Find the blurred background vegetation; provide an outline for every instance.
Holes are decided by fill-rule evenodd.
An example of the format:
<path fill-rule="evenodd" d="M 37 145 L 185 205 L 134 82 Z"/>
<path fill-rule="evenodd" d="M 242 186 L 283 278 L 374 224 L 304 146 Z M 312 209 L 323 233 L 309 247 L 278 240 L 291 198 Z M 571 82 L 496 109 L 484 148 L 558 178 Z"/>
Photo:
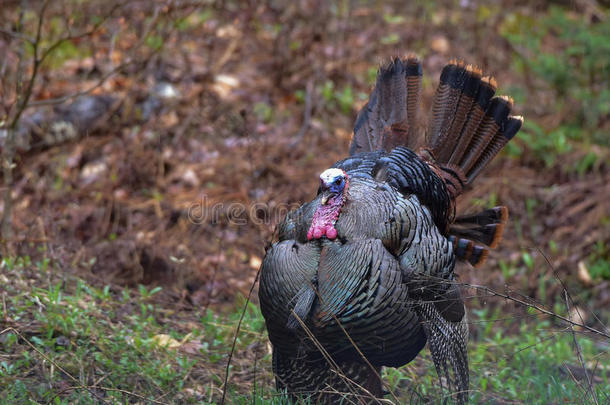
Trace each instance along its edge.
<path fill-rule="evenodd" d="M 288 205 L 299 204 L 315 196 L 318 173 L 346 155 L 355 114 L 367 99 L 379 65 L 393 55 L 418 54 L 424 62 L 424 100 L 427 111 L 442 66 L 453 57 L 478 65 L 498 80 L 500 93 L 514 97 L 517 112 L 525 117 L 524 129 L 460 201 L 460 210 L 507 204 L 512 216 L 503 242 L 483 269 L 459 268 L 471 317 L 471 399 L 473 403 L 610 403 L 608 321 L 610 317 L 610 28 L 607 1 L 355 1 L 153 1 L 5 0 L 0 11 L 0 146 L 3 155 L 2 254 L 0 273 L 0 397 L 11 403 L 219 403 L 225 393 L 227 403 L 282 403 L 273 390 L 269 345 L 254 292 L 247 303 L 266 244 Z M 437 403 L 441 397 L 431 361 L 426 353 L 408 366 L 385 372 L 391 388 L 404 403 Z M 549 312 L 583 325 L 572 327 Z"/>

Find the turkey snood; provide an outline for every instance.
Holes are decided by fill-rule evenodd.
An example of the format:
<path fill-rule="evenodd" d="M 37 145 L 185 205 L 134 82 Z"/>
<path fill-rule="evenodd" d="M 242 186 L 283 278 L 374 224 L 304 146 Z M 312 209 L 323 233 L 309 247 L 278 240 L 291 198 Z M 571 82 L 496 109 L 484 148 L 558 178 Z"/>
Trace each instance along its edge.
<path fill-rule="evenodd" d="M 324 171 L 320 176 L 320 185 L 322 197 L 319 205 L 314 214 L 311 225 L 306 236 L 308 240 L 319 239 L 325 236 L 331 240 L 337 238 L 337 232 L 335 225 L 341 210 L 346 200 L 349 186 L 347 175 L 343 170 L 332 168 Z"/>

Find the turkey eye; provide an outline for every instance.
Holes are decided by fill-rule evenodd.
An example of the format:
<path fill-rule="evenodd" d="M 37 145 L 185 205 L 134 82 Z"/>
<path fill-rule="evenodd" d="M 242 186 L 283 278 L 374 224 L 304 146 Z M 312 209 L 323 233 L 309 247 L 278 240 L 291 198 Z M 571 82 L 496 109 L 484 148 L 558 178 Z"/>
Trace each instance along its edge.
<path fill-rule="evenodd" d="M 340 185 L 342 180 L 343 179 L 338 178 L 340 179 L 336 179 L 334 183 L 337 185 Z"/>

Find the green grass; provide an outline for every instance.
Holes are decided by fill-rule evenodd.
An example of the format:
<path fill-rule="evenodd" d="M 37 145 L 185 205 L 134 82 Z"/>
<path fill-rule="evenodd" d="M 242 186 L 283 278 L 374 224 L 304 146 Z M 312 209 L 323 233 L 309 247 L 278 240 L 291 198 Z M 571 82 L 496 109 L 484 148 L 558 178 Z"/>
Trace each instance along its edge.
<path fill-rule="evenodd" d="M 246 302 L 242 297 L 225 313 L 215 313 L 211 310 L 180 310 L 160 288 L 125 289 L 113 286 L 96 287 L 80 279 L 66 275 L 46 260 L 35 263 L 26 258 L 2 261 L 0 275 L 3 286 L 0 314 L 3 324 L 0 337 L 0 396 L 2 403 L 20 404 L 41 403 L 59 404 L 122 403 L 219 403 L 221 396 L 225 369 L 236 327 Z M 499 305 L 496 312 L 490 313 L 488 309 L 471 311 L 473 338 L 469 348 L 471 375 L 471 403 L 574 403 L 593 403 L 583 387 L 565 371 L 565 365 L 579 367 L 571 333 L 547 319 L 540 320 L 531 312 L 527 323 L 518 318 L 500 322 L 489 321 L 506 317 Z M 271 357 L 263 320 L 259 308 L 250 303 L 246 309 L 233 358 L 226 404 L 278 404 L 283 402 L 274 390 L 270 366 Z M 383 376 L 389 387 L 403 403 L 421 403 L 425 400 L 437 400 L 442 394 L 437 387 L 437 378 L 426 348 L 415 362 L 400 369 L 386 369 Z M 597 361 L 596 388 L 601 404 L 607 401 L 610 390 L 608 356 L 599 346 L 609 344 L 576 334 L 587 366 L 593 369 Z M 519 333 L 508 335 L 503 332 L 510 329 Z"/>
<path fill-rule="evenodd" d="M 0 340 L 0 398 L 6 403 L 51 403 L 55 404 L 96 403 L 102 399 L 108 403 L 122 403 L 155 400 L 164 403 L 216 403 L 219 399 L 219 387 L 222 383 L 227 356 L 240 312 L 233 311 L 225 316 L 215 314 L 211 311 L 178 311 L 160 304 L 161 288 L 148 289 L 142 286 L 133 290 L 107 286 L 97 288 L 79 279 L 60 275 L 62 270 L 49 268 L 48 263 L 30 263 L 29 259 L 6 260 L 2 262 L 1 276 L 4 286 L 0 314 L 3 324 Z M 237 344 L 237 350 L 244 352 L 255 342 L 264 349 L 264 323 L 257 308 L 250 303 Z M 241 365 L 244 361 L 237 354 L 233 373 L 243 372 Z M 259 361 L 270 362 L 264 354 Z"/>
<path fill-rule="evenodd" d="M 548 404 L 549 403 L 572 403 L 577 399 L 583 403 L 594 403 L 585 391 L 586 383 L 573 380 L 564 366 L 580 366 L 574 348 L 573 337 L 569 330 L 552 324 L 548 319 L 540 320 L 533 317 L 532 322 L 524 323 L 517 319 L 503 322 L 503 328 L 507 328 L 518 322 L 519 334 L 505 335 L 501 328 L 495 327 L 489 319 L 503 318 L 503 313 L 499 307 L 497 313 L 492 316 L 486 311 L 476 311 L 474 318 L 482 322 L 477 324 L 478 342 L 470 346 L 469 359 L 471 368 L 472 388 L 475 392 L 471 397 L 474 403 L 486 403 L 501 399 L 508 402 Z M 606 362 L 605 374 L 598 374 L 602 380 L 597 386 L 597 394 L 602 403 L 608 401 L 610 371 L 607 367 L 608 356 L 595 348 L 594 341 L 577 334 L 578 343 L 585 359 L 598 359 L 603 366 L 604 357 Z M 592 365 L 587 363 L 588 369 Z M 528 312 L 535 314 L 533 310 Z"/>
<path fill-rule="evenodd" d="M 533 87 L 509 89 L 517 97 L 520 105 L 535 104 L 538 96 L 548 91 L 554 98 L 543 115 L 557 114 L 554 126 L 545 126 L 526 119 L 524 127 L 517 136 L 518 142 L 511 143 L 508 148 L 510 154 L 519 155 L 527 148 L 548 167 L 560 164 L 565 171 L 582 174 L 590 170 L 603 156 L 599 149 L 608 147 L 607 118 L 610 111 L 610 96 L 608 74 L 610 67 L 610 44 L 607 39 L 610 32 L 610 19 L 604 18 L 599 22 L 576 14 L 569 9 L 555 6 L 542 15 L 513 12 L 507 14 L 500 25 L 500 34 L 513 46 L 512 70 L 530 78 Z M 561 157 L 574 151 L 582 151 L 580 159 L 567 166 Z"/>

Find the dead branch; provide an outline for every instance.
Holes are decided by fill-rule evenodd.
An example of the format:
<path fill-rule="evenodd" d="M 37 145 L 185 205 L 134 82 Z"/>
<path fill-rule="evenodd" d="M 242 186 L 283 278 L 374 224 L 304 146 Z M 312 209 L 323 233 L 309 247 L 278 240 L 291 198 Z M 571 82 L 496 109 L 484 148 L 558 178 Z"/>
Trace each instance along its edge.
<path fill-rule="evenodd" d="M 28 104 L 25 108 L 27 109 L 33 107 L 49 106 L 61 104 L 76 98 L 89 94 L 95 90 L 103 85 L 109 79 L 113 76 L 126 68 L 131 65 L 137 62 L 133 60 L 130 60 L 116 67 L 105 74 L 92 86 L 84 90 L 74 93 L 60 97 L 45 100 L 35 101 Z"/>
<path fill-rule="evenodd" d="M 12 204 L 11 185 L 13 181 L 14 151 L 15 147 L 16 125 L 14 121 L 7 129 L 5 146 L 3 152 L 3 171 L 4 181 L 7 187 L 4 193 L 4 201 L 3 214 L 1 224 L 1 234 L 7 254 L 12 253 L 11 244 L 5 241 L 11 239 L 12 223 Z M 22 42 L 18 50 L 18 62 L 16 82 L 16 90 L 18 105 L 25 105 L 21 100 L 22 95 L 23 73 L 25 69 L 25 43 Z M 21 8 L 18 21 L 18 31 L 23 30 L 26 2 L 22 0 Z M 43 7 L 43 13 L 46 6 L 46 1 Z M 43 22 L 39 21 L 39 28 Z M 22 114 L 18 111 L 18 115 Z"/>
<path fill-rule="evenodd" d="M 559 319 L 569 324 L 570 325 L 580 327 L 600 336 L 610 339 L 610 334 L 599 330 L 582 323 L 576 322 L 564 316 L 560 315 L 537 304 L 525 301 L 525 300 L 509 295 L 507 288 L 507 293 L 502 293 L 494 290 L 486 286 L 464 283 L 460 283 L 462 286 L 476 289 L 484 292 L 488 294 L 488 296 L 497 296 L 517 303 L 526 307 L 530 307 L 542 313 Z"/>
<path fill-rule="evenodd" d="M 121 7 L 121 3 L 116 3 L 111 9 L 109 13 L 104 16 L 94 25 L 92 29 L 82 33 L 76 34 L 72 34 L 68 25 L 67 28 L 69 34 L 57 40 L 50 46 L 41 54 L 40 59 L 41 63 L 61 45 L 65 42 L 84 38 L 92 35 L 99 30 L 100 27 L 108 20 L 117 9 Z M 36 41 L 39 41 L 38 34 Z"/>
<path fill-rule="evenodd" d="M 0 28 L 0 34 L 2 34 L 7 37 L 11 38 L 25 41 L 31 44 L 33 44 L 35 40 L 35 39 L 21 32 L 18 32 Z"/>
<path fill-rule="evenodd" d="M 16 96 L 15 110 L 6 127 L 6 139 L 3 151 L 3 172 L 4 182 L 7 186 L 4 195 L 4 206 L 1 224 L 2 242 L 9 253 L 11 248 L 12 230 L 12 207 L 11 186 L 13 182 L 13 175 L 16 134 L 19 123 L 23 113 L 27 108 L 61 104 L 70 100 L 90 93 L 101 86 L 111 77 L 136 61 L 132 59 L 116 67 L 101 77 L 97 83 L 85 90 L 57 98 L 32 102 L 30 101 L 40 68 L 47 58 L 65 42 L 84 38 L 95 34 L 119 8 L 123 7 L 124 3 L 118 2 L 112 6 L 108 12 L 88 30 L 74 35 L 67 27 L 68 34 L 56 40 L 46 50 L 41 50 L 42 30 L 46 12 L 51 0 L 45 0 L 39 10 L 35 37 L 32 38 L 22 32 L 24 24 L 24 14 L 27 7 L 27 1 L 23 0 L 20 9 L 18 28 L 16 32 L 3 30 L 0 33 L 22 40 L 18 52 L 18 63 L 15 88 Z M 25 64 L 25 43 L 30 43 L 33 49 L 33 55 L 31 72 L 27 80 L 24 80 Z M 154 10 L 153 18 L 148 24 L 136 45 L 136 49 L 143 44 L 148 34 L 158 19 L 160 7 L 156 6 Z M 12 105 L 7 114 L 11 114 Z M 154 55 L 158 49 L 148 56 Z"/>

